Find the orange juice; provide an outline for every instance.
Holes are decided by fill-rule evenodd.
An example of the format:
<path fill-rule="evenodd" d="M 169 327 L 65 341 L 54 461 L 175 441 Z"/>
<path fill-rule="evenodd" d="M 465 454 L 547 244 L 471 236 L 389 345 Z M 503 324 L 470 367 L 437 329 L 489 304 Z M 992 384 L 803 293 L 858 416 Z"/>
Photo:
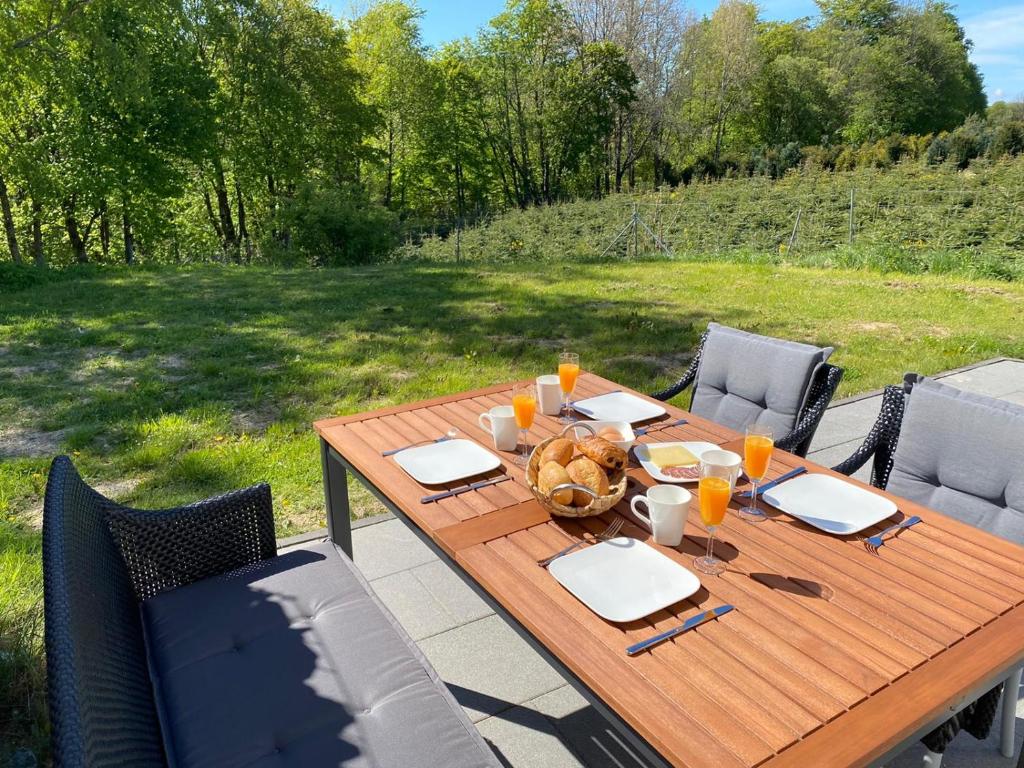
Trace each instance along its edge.
<path fill-rule="evenodd" d="M 766 475 L 773 450 L 773 440 L 769 437 L 761 435 L 747 435 L 744 442 L 745 468 L 746 474 L 753 479 L 760 480 Z"/>
<path fill-rule="evenodd" d="M 576 381 L 579 374 L 580 369 L 578 364 L 568 363 L 559 363 L 559 377 L 561 390 L 565 393 L 570 393 L 574 390 Z"/>
<path fill-rule="evenodd" d="M 529 429 L 532 425 L 534 419 L 537 403 L 535 398 L 525 394 L 516 394 L 513 398 L 512 402 L 517 426 L 521 429 Z"/>
<path fill-rule="evenodd" d="M 731 486 L 727 479 L 716 477 L 702 477 L 699 481 L 699 504 L 701 517 L 705 526 L 717 526 L 722 523 L 731 497 Z"/>

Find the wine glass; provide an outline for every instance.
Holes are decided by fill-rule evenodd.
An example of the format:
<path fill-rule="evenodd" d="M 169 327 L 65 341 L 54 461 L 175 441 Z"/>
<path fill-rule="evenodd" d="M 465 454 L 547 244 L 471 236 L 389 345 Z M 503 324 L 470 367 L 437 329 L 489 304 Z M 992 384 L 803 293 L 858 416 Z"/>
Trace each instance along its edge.
<path fill-rule="evenodd" d="M 740 508 L 738 513 L 741 518 L 753 523 L 763 522 L 768 516 L 758 508 L 757 501 L 758 486 L 764 479 L 767 474 L 771 459 L 774 446 L 773 433 L 772 428 L 765 425 L 753 424 L 746 428 L 744 444 L 744 470 L 753 485 L 751 505 Z"/>
<path fill-rule="evenodd" d="M 575 422 L 573 415 L 570 398 L 575 388 L 577 379 L 580 371 L 578 353 L 562 352 L 559 356 L 559 365 L 558 369 L 560 388 L 563 394 L 563 414 L 559 422 L 566 424 L 570 424 Z"/>
<path fill-rule="evenodd" d="M 727 568 L 724 562 L 714 557 L 713 550 L 715 532 L 724 519 L 735 483 L 735 467 L 720 461 L 701 459 L 698 489 L 699 505 L 701 519 L 708 531 L 708 541 L 706 555 L 694 559 L 694 567 L 702 573 L 713 575 L 721 574 Z"/>
<path fill-rule="evenodd" d="M 528 431 L 532 425 L 537 407 L 536 392 L 534 384 L 515 384 L 513 388 L 513 395 L 512 402 L 516 423 L 520 430 L 523 444 L 522 453 L 515 461 L 518 466 L 525 467 L 529 461 L 529 453 L 527 443 Z"/>

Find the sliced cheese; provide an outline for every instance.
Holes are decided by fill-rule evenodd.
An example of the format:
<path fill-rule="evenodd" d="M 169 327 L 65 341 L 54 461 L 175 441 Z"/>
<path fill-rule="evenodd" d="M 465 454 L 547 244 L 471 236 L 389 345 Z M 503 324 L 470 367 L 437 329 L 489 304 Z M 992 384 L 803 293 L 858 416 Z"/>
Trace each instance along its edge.
<path fill-rule="evenodd" d="M 700 459 L 683 446 L 664 445 L 662 446 L 652 446 L 648 448 L 650 459 L 660 470 L 671 467 L 690 466 L 697 464 Z"/>

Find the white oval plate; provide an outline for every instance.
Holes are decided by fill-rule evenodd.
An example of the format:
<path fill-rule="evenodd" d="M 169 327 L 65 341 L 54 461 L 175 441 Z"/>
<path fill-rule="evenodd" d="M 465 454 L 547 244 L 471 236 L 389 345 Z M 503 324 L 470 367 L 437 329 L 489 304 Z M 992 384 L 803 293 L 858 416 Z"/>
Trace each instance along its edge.
<path fill-rule="evenodd" d="M 603 618 L 620 623 L 635 621 L 687 598 L 700 589 L 700 582 L 697 576 L 669 557 L 643 542 L 627 537 L 617 537 L 554 560 L 548 568 L 553 577 L 578 599 Z"/>
<path fill-rule="evenodd" d="M 644 444 L 635 444 L 634 453 L 647 473 L 656 481 L 667 483 L 696 483 L 698 479 L 682 479 L 663 474 L 659 469 L 650 459 L 648 445 L 682 446 L 699 458 L 704 452 L 712 450 L 720 450 L 720 446 L 707 442 L 698 441 L 682 442 L 671 442 Z"/>
<path fill-rule="evenodd" d="M 627 422 L 631 424 L 663 416 L 666 412 L 664 408 L 627 392 L 613 392 L 573 402 L 573 408 L 582 414 L 594 420 Z"/>

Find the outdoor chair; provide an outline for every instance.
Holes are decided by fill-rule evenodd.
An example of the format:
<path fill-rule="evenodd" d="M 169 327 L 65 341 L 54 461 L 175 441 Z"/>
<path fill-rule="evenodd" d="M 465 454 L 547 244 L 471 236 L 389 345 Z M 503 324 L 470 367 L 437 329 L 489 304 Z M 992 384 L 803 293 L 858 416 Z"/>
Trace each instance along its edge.
<path fill-rule="evenodd" d="M 498 768 L 498 761 L 424 657 L 376 597 L 352 563 L 330 540 L 277 555 L 270 490 L 266 483 L 177 509 L 142 511 L 120 506 L 85 485 L 67 456 L 53 461 L 45 496 L 43 542 L 45 636 L 54 765 L 59 766 L 351 766 L 430 766 L 434 768 Z"/>
<path fill-rule="evenodd" d="M 807 455 L 813 437 L 843 375 L 843 369 L 826 362 L 833 350 L 749 333 L 710 322 L 706 332 L 702 335 L 692 362 L 680 379 L 670 387 L 652 395 L 656 400 L 669 400 L 693 385 L 688 411 L 739 431 L 754 423 L 770 425 L 775 433 L 777 446 L 802 457 Z"/>
<path fill-rule="evenodd" d="M 890 386 L 884 390 L 880 414 L 862 446 L 833 470 L 850 475 L 873 459 L 870 484 L 1022 545 L 1024 540 L 1024 406 L 966 392 L 914 374 L 906 374 L 904 387 Z M 963 727 L 978 738 L 986 738 L 994 718 L 1001 690 L 998 686 L 922 739 L 928 751 L 924 765 L 938 768 L 946 747 Z M 1013 756 L 1016 708 L 1022 670 L 1017 668 L 1002 684 L 1002 715 L 1000 750 L 1005 757 Z"/>

